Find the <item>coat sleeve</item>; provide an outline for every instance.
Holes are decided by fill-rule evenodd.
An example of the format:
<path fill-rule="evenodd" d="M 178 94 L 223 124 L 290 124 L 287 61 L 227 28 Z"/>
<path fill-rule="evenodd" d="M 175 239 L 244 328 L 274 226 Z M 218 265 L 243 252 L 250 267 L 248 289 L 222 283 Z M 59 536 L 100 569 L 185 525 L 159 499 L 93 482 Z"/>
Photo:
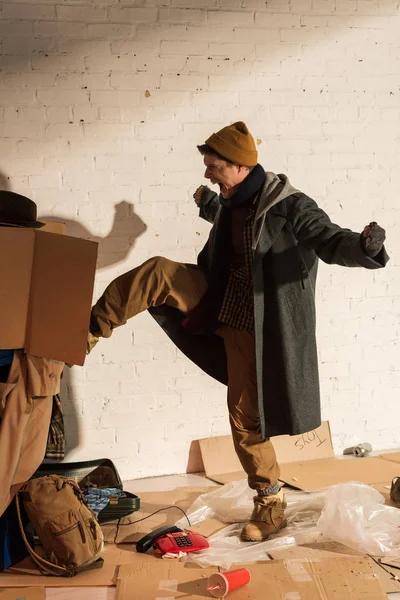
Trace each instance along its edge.
<path fill-rule="evenodd" d="M 344 229 L 333 223 L 325 212 L 319 208 L 315 201 L 302 194 L 287 199 L 288 211 L 287 217 L 293 228 L 294 234 L 300 243 L 314 250 L 320 259 L 329 264 L 336 264 L 348 267 L 363 267 L 371 269 L 376 269 L 384 267 L 389 259 L 384 246 L 375 258 L 368 256 L 361 247 L 361 234 L 353 232 L 348 229 Z"/>
<path fill-rule="evenodd" d="M 207 187 L 205 185 L 202 195 L 202 199 L 201 199 L 199 216 L 204 219 L 212 223 L 213 223 L 220 206 L 219 202 L 219 198 L 217 194 L 213 192 Z"/>

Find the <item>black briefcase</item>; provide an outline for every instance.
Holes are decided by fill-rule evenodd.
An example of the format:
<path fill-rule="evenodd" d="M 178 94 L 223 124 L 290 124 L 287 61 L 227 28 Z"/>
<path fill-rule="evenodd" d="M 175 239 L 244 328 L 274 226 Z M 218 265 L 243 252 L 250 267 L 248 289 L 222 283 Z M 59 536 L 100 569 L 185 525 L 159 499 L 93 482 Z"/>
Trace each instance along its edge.
<path fill-rule="evenodd" d="M 110 521 L 120 519 L 129 515 L 140 509 L 140 499 L 135 495 L 124 490 L 120 476 L 113 462 L 107 458 L 87 461 L 66 463 L 67 462 L 55 463 L 43 463 L 31 478 L 35 478 L 54 474 L 73 479 L 82 489 L 91 484 L 98 488 L 116 488 L 124 491 L 125 497 L 111 497 L 108 505 L 98 513 L 98 520 L 100 524 Z"/>

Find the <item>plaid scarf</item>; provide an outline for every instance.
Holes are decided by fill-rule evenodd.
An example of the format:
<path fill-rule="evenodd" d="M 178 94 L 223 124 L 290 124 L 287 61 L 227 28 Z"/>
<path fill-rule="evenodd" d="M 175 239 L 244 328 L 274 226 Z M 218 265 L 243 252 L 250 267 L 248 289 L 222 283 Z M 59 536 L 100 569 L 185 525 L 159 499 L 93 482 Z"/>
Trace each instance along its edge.
<path fill-rule="evenodd" d="M 51 419 L 47 444 L 45 456 L 46 459 L 59 460 L 63 460 L 65 456 L 65 437 L 64 424 L 61 401 L 58 394 L 53 396 L 53 403 Z"/>

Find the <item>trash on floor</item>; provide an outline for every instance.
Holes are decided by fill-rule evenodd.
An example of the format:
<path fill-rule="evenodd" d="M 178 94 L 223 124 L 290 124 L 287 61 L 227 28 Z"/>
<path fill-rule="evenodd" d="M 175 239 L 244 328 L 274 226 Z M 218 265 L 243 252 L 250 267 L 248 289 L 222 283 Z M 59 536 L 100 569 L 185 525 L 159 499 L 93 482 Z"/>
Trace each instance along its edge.
<path fill-rule="evenodd" d="M 338 600 L 386 600 L 386 595 L 379 579 L 374 573 L 368 558 L 362 557 L 353 557 L 348 559 L 337 558 L 323 560 L 318 563 L 276 560 L 252 565 L 247 567 L 251 575 L 250 581 L 236 592 L 232 592 L 232 600 L 237 596 L 242 600 Z M 120 568 L 118 576 L 116 600 L 128 600 L 132 598 L 182 598 L 193 600 L 203 600 L 212 596 L 208 590 L 210 578 L 217 572 L 215 568 L 198 569 L 194 566 L 183 564 L 178 561 L 161 561 L 148 562 L 142 565 L 126 564 Z"/>
<path fill-rule="evenodd" d="M 384 497 L 372 487 L 359 483 L 340 484 L 324 490 L 306 493 L 292 491 L 287 493 L 288 506 L 286 511 L 288 527 L 265 542 L 257 543 L 244 542 L 240 540 L 240 532 L 244 522 L 250 517 L 252 506 L 252 492 L 245 481 L 231 483 L 199 497 L 188 510 L 188 516 L 194 529 L 198 530 L 202 523 L 211 519 L 231 524 L 208 537 L 209 549 L 193 554 L 188 554 L 188 559 L 204 567 L 214 565 L 229 568 L 236 563 L 268 560 L 270 552 L 294 546 L 332 540 L 364 553 L 378 556 L 391 555 L 400 555 L 400 513 L 398 509 L 386 506 Z M 182 526 L 183 518 L 176 525 Z"/>
<path fill-rule="evenodd" d="M 353 455 L 357 457 L 364 457 L 371 453 L 372 450 L 372 446 L 368 442 L 364 442 L 352 447 L 347 448 L 343 451 L 343 455 Z"/>
<path fill-rule="evenodd" d="M 125 600 L 133 595 L 141 597 L 202 599 L 230 592 L 228 571 L 246 568 L 250 573 L 250 580 L 236 592 L 244 600 L 297 600 L 302 597 L 311 600 L 384 600 L 386 593 L 400 591 L 400 510 L 387 506 L 391 484 L 396 485 L 400 471 L 400 454 L 396 452 L 375 457 L 364 457 L 361 461 L 353 456 L 334 458 L 329 426 L 326 422 L 319 429 L 304 436 L 278 438 L 276 446 L 282 465 L 283 480 L 295 480 L 292 489 L 286 489 L 288 526 L 270 539 L 261 543 L 240 541 L 240 531 L 252 513 L 254 492 L 239 471 L 239 479 L 221 486 L 183 487 L 170 491 L 142 493 L 133 514 L 101 525 L 107 543 L 104 552 L 104 567 L 98 571 L 82 573 L 72 579 L 41 576 L 29 559 L 0 575 L 0 588 L 57 586 L 67 587 L 116 586 L 116 600 Z M 154 529 L 175 526 L 185 531 L 191 531 L 204 537 L 210 548 L 189 553 L 179 545 L 166 555 L 169 560 L 163 560 L 161 554 L 154 551 L 152 539 L 148 553 L 137 553 L 136 544 L 143 536 L 154 535 Z M 214 455 L 212 479 L 230 479 L 236 471 L 222 468 L 236 468 L 224 454 L 232 442 L 224 437 L 203 441 L 204 457 L 209 469 Z M 215 450 L 222 453 L 215 459 Z M 301 489 L 309 484 L 308 491 Z"/>

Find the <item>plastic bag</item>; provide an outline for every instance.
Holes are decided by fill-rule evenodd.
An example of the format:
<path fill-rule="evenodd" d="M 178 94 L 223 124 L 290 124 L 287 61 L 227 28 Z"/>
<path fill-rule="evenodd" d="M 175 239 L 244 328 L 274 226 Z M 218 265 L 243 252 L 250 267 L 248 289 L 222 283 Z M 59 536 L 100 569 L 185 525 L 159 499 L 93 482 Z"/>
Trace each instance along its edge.
<path fill-rule="evenodd" d="M 288 505 L 286 512 L 288 527 L 267 541 L 259 543 L 244 542 L 240 541 L 240 533 L 245 523 L 250 518 L 253 507 L 253 497 L 255 492 L 249 488 L 246 480 L 229 483 L 214 491 L 202 495 L 192 504 L 187 513 L 193 526 L 205 520 L 214 518 L 226 523 L 235 523 L 212 535 L 207 539 L 211 547 L 206 550 L 188 555 L 186 561 L 194 562 L 203 567 L 213 566 L 217 565 L 227 569 L 233 564 L 243 562 L 252 562 L 269 559 L 268 553 L 274 550 L 282 549 L 292 546 L 324 540 L 316 525 L 324 505 L 325 490 L 309 493 L 298 492 L 285 494 Z M 185 519 L 181 519 L 175 525 L 183 528 L 187 526 Z"/>
<path fill-rule="evenodd" d="M 360 483 L 348 483 L 333 486 L 327 489 L 311 492 L 286 492 L 287 507 L 286 512 L 288 527 L 266 541 L 261 543 L 241 542 L 240 537 L 241 529 L 249 519 L 253 508 L 254 491 L 248 488 L 247 481 L 244 480 L 228 484 L 201 496 L 192 504 L 187 513 L 193 525 L 205 520 L 215 518 L 226 523 L 235 523 L 208 537 L 210 548 L 204 551 L 187 555 L 186 561 L 195 562 L 203 567 L 218 566 L 228 569 L 235 563 L 244 562 L 253 562 L 269 559 L 269 552 L 297 545 L 333 540 L 365 553 L 376 555 L 389 554 L 400 554 L 400 509 L 384 506 L 384 497 L 371 487 Z M 176 524 L 184 529 L 187 525 L 185 519 L 181 519 Z"/>
<path fill-rule="evenodd" d="M 255 492 L 249 488 L 247 480 L 241 480 L 224 485 L 213 491 L 204 494 L 198 497 L 190 507 L 187 513 L 193 526 L 194 525 L 205 520 L 214 518 L 226 523 L 234 523 L 243 522 L 249 520 L 253 507 L 253 497 Z M 175 524 L 179 527 L 185 527 L 186 519 L 182 518 Z"/>
<path fill-rule="evenodd" d="M 242 523 L 249 520 L 254 506 L 253 499 L 255 492 L 249 488 L 246 480 L 241 480 L 224 485 L 213 491 L 199 496 L 186 512 L 193 526 L 207 519 L 217 519 L 225 523 Z M 324 505 L 325 489 L 313 492 L 286 492 L 286 499 L 288 504 L 286 515 L 289 522 L 304 521 L 316 523 Z M 185 528 L 187 523 L 184 517 L 175 524 L 179 527 Z"/>
<path fill-rule="evenodd" d="M 189 554 L 184 562 L 194 562 L 202 567 L 219 566 L 228 569 L 235 563 L 247 563 L 270 560 L 269 553 L 275 550 L 282 550 L 292 546 L 314 543 L 327 540 L 313 523 L 306 523 L 289 526 L 265 542 L 244 542 L 240 540 L 240 533 L 245 523 L 237 523 L 227 527 L 208 538 L 210 546 L 207 550 Z"/>
<path fill-rule="evenodd" d="M 359 483 L 347 483 L 330 487 L 327 492 L 324 509 L 318 522 L 319 529 L 329 538 L 342 543 L 356 550 L 373 555 L 396 554 L 400 553 L 400 509 L 386 506 L 383 496 L 372 487 Z"/>

